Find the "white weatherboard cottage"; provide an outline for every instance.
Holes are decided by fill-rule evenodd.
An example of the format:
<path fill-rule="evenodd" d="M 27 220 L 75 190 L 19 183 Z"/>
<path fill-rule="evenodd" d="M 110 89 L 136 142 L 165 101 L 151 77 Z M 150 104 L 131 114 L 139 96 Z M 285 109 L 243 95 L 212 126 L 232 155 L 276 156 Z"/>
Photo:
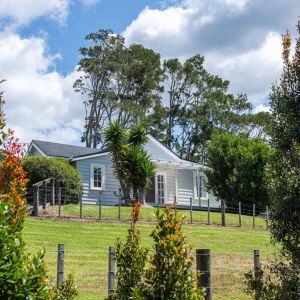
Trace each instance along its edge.
<path fill-rule="evenodd" d="M 177 155 L 152 136 L 148 135 L 149 139 L 144 148 L 150 156 L 155 166 L 155 175 L 150 186 L 147 190 L 146 202 L 151 203 L 172 204 L 175 198 L 178 205 L 190 205 L 190 197 L 194 206 L 203 207 L 207 207 L 209 198 L 211 208 L 218 208 L 220 204 L 213 195 L 206 192 L 205 183 L 204 166 L 200 164 L 179 158 Z M 54 157 L 60 157 L 68 159 L 81 174 L 83 185 L 83 202 L 87 204 L 96 204 L 99 200 L 99 192 L 101 192 L 101 199 L 107 203 L 113 205 L 118 203 L 118 196 L 119 184 L 114 174 L 112 167 L 112 160 L 108 151 L 83 147 L 47 142 L 33 140 L 28 148 L 27 155 Z"/>

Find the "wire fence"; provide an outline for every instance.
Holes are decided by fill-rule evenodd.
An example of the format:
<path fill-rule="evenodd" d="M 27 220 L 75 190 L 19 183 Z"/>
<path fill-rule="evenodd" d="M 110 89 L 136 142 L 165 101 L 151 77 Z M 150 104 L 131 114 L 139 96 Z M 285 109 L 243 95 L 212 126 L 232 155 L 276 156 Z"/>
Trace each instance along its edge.
<path fill-rule="evenodd" d="M 139 222 L 155 222 L 155 214 L 156 209 L 162 209 L 165 203 L 173 207 L 177 210 L 178 215 L 185 215 L 187 223 L 194 224 L 201 224 L 231 226 L 268 230 L 269 218 L 270 213 L 268 206 L 262 206 L 258 204 L 238 203 L 227 201 L 225 203 L 221 201 L 215 202 L 210 207 L 210 201 L 203 201 L 199 203 L 197 199 L 189 198 L 177 201 L 175 196 L 171 202 L 164 201 L 163 197 L 149 193 L 143 196 L 138 194 L 131 194 L 123 196 L 117 192 L 101 194 L 99 191 L 96 200 L 90 201 L 84 200 L 78 194 L 74 196 L 74 192 L 70 192 L 70 188 L 61 187 L 50 182 L 48 185 L 44 184 L 38 187 L 29 188 L 26 197 L 30 207 L 31 214 L 35 216 L 53 218 L 67 218 L 109 221 L 117 221 L 124 222 L 131 220 L 131 207 L 132 201 L 141 204 L 140 207 Z"/>
<path fill-rule="evenodd" d="M 115 277 L 117 272 L 114 259 L 114 247 L 108 247 L 104 249 L 79 250 L 75 251 L 70 249 L 71 244 L 58 244 L 55 249 L 47 250 L 46 258 L 53 280 L 59 285 L 66 276 L 70 273 L 74 275 L 76 287 L 78 288 L 80 299 L 105 299 L 109 294 L 113 294 L 116 287 Z M 209 249 L 198 249 L 193 252 L 193 265 L 194 275 L 201 274 L 198 278 L 198 287 L 206 289 L 212 297 L 207 299 L 252 299 L 245 292 L 245 273 L 255 269 L 257 267 L 257 257 L 254 256 L 252 251 L 248 249 L 243 253 L 236 254 L 234 250 L 232 254 L 228 254 L 215 253 Z M 261 261 L 261 265 L 267 263 L 267 261 Z M 256 267 L 254 263 L 256 257 Z"/>

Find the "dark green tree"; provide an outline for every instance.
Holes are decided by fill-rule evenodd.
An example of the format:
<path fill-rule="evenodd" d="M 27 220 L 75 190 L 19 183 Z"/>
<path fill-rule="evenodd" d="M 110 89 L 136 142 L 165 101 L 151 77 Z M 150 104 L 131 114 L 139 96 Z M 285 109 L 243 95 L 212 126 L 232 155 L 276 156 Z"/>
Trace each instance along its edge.
<path fill-rule="evenodd" d="M 281 244 L 283 253 L 292 263 L 293 268 L 298 270 L 298 298 L 300 293 L 300 189 L 300 38 L 296 40 L 295 54 L 291 55 L 291 46 L 292 42 L 290 34 L 286 33 L 282 38 L 283 44 L 283 71 L 279 85 L 273 86 L 270 98 L 271 111 L 273 120 L 272 139 L 273 145 L 276 150 L 276 158 L 273 165 L 274 174 L 273 181 L 273 211 L 271 219 L 271 231 L 273 239 Z M 298 26 L 298 32 L 300 36 L 300 20 Z"/>
<path fill-rule="evenodd" d="M 153 107 L 160 106 L 160 84 L 162 73 L 160 65 L 160 56 L 152 50 L 145 48 L 141 45 L 134 44 L 126 47 L 122 36 L 113 34 L 112 30 L 99 30 L 98 32 L 89 34 L 86 38 L 92 45 L 89 47 L 84 47 L 80 48 L 80 53 L 83 57 L 79 62 L 78 70 L 82 73 L 79 79 L 75 81 L 74 86 L 75 91 L 83 94 L 86 113 L 86 121 L 82 139 L 88 147 L 95 147 L 103 142 L 103 131 L 107 124 L 116 120 L 125 128 L 128 128 L 140 121 L 146 122 L 147 117 L 153 113 Z"/>
<path fill-rule="evenodd" d="M 161 136 L 161 130 L 164 128 L 163 142 L 178 153 L 180 157 L 187 159 L 198 161 L 205 162 L 206 151 L 207 145 L 211 137 L 213 129 L 217 128 L 236 133 L 243 123 L 243 115 L 247 113 L 251 107 L 245 95 L 234 96 L 228 92 L 229 82 L 220 78 L 220 77 L 209 74 L 203 65 L 204 61 L 204 56 L 196 55 L 182 63 L 177 59 L 165 60 L 163 66 L 168 104 L 165 108 L 164 118 L 157 134 Z"/>
<path fill-rule="evenodd" d="M 269 204 L 270 199 L 267 182 L 268 174 L 268 165 L 271 153 L 270 147 L 259 139 L 251 139 L 241 136 L 235 136 L 229 133 L 214 132 L 211 142 L 208 147 L 208 162 L 209 169 L 205 170 L 208 180 L 208 189 L 212 191 L 217 198 L 225 200 L 225 204 L 237 204 L 240 202 L 251 204 L 255 203 L 259 206 L 264 206 Z"/>
<path fill-rule="evenodd" d="M 290 300 L 298 300 L 300 297 L 300 20 L 297 27 L 299 36 L 297 39 L 294 54 L 291 49 L 292 41 L 289 31 L 282 36 L 283 54 L 283 70 L 279 84 L 273 85 L 270 97 L 270 101 L 272 120 L 272 128 L 271 132 L 272 144 L 275 149 L 275 155 L 272 164 L 272 179 L 271 183 L 272 197 L 272 212 L 270 216 L 270 229 L 272 242 L 276 245 L 279 250 L 276 254 L 276 259 L 267 266 L 259 271 L 259 278 L 255 277 L 253 273 L 249 272 L 246 276 L 247 280 L 247 290 L 249 294 L 254 294 L 259 295 L 259 299 Z"/>

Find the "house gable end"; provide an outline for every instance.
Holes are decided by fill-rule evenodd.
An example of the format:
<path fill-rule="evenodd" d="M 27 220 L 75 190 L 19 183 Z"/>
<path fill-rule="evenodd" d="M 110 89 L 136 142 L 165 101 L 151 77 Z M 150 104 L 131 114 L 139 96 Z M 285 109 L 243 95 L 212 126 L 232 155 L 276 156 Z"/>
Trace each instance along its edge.
<path fill-rule="evenodd" d="M 28 149 L 26 153 L 26 156 L 47 156 L 34 142 L 30 142 L 32 143 L 30 144 Z"/>
<path fill-rule="evenodd" d="M 149 140 L 148 141 L 145 146 L 145 149 L 150 156 L 152 160 L 159 160 L 172 161 L 179 162 L 180 158 L 173 152 L 152 136 L 148 135 Z"/>

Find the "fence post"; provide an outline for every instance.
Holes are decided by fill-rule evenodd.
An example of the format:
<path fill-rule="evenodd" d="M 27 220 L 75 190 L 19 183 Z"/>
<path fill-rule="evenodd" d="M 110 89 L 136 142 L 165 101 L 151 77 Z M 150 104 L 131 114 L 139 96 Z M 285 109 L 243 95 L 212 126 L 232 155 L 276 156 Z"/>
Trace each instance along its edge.
<path fill-rule="evenodd" d="M 238 202 L 238 207 L 239 205 L 238 209 L 239 215 L 239 227 L 243 226 L 242 225 L 242 221 L 241 219 L 242 211 L 241 202 Z"/>
<path fill-rule="evenodd" d="M 64 273 L 64 244 L 58 244 L 58 248 L 57 263 L 57 287 L 58 287 L 63 283 Z"/>
<path fill-rule="evenodd" d="M 267 205 L 266 207 L 266 228 L 267 232 L 269 228 L 269 209 Z"/>
<path fill-rule="evenodd" d="M 52 179 L 51 193 L 51 197 L 52 205 L 55 205 L 55 181 L 56 180 Z"/>
<path fill-rule="evenodd" d="M 34 193 L 33 208 L 33 215 L 37 217 L 39 216 L 39 187 L 36 187 L 35 185 L 34 189 Z"/>
<path fill-rule="evenodd" d="M 224 200 L 221 200 L 221 204 L 222 218 L 222 226 L 226 226 L 225 215 L 226 211 L 225 213 L 225 205 Z"/>
<path fill-rule="evenodd" d="M 101 194 L 101 190 L 99 193 L 99 213 L 98 211 L 99 216 L 98 214 L 98 219 L 101 220 L 102 218 L 102 203 Z"/>
<path fill-rule="evenodd" d="M 253 204 L 253 229 L 255 229 L 255 213 L 256 215 L 255 208 L 255 204 Z"/>
<path fill-rule="evenodd" d="M 193 207 L 192 196 L 190 199 L 190 224 L 194 223 L 193 222 L 193 215 L 192 217 L 193 211 Z"/>
<path fill-rule="evenodd" d="M 205 300 L 211 300 L 212 298 L 211 276 L 211 260 L 210 249 L 197 249 L 196 252 L 196 256 L 197 276 L 197 287 L 200 288 L 205 288 L 206 293 Z"/>
<path fill-rule="evenodd" d="M 259 250 L 254 250 L 254 272 L 255 280 L 259 279 L 258 278 L 258 274 L 260 266 L 260 255 Z M 256 300 L 260 300 L 258 299 L 260 298 L 258 293 L 256 290 L 255 295 L 254 299 Z"/>
<path fill-rule="evenodd" d="M 45 183 L 43 184 L 44 190 L 44 194 L 43 205 L 43 209 L 45 209 L 47 205 L 47 183 Z"/>
<path fill-rule="evenodd" d="M 119 189 L 118 200 L 119 201 L 118 206 L 118 220 L 121 220 L 121 189 Z"/>
<path fill-rule="evenodd" d="M 109 296 L 114 294 L 114 285 L 115 267 L 115 252 L 114 248 L 110 246 L 109 249 L 109 257 L 108 268 L 109 266 L 108 273 L 108 294 Z"/>
<path fill-rule="evenodd" d="M 80 193 L 79 205 L 80 203 L 80 216 L 81 220 L 83 216 L 83 207 L 82 198 L 83 194 L 82 196 L 83 192 L 82 190 Z"/>
<path fill-rule="evenodd" d="M 60 182 L 58 182 L 58 216 L 60 219 L 61 215 L 61 189 Z"/>
<path fill-rule="evenodd" d="M 207 209 L 208 213 L 208 222 L 207 222 L 209 226 L 210 224 L 210 200 L 208 197 L 208 205 Z"/>

